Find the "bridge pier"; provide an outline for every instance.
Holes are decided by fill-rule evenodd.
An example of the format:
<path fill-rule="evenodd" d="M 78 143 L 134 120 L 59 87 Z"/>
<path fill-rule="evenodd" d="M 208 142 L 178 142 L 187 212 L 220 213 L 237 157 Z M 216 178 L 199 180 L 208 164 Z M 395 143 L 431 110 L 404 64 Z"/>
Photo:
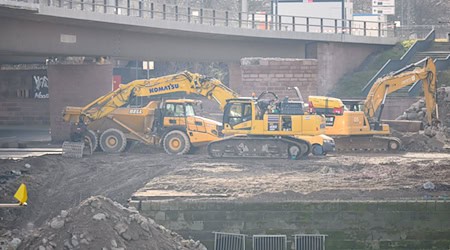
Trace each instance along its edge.
<path fill-rule="evenodd" d="M 69 134 L 70 126 L 62 120 L 62 111 L 67 106 L 83 106 L 89 103 L 108 92 L 112 90 L 112 76 L 113 64 L 55 64 L 49 65 L 47 70 L 49 82 L 49 95 L 51 138 L 53 142 L 61 142 L 69 138 Z"/>
<path fill-rule="evenodd" d="M 317 52 L 315 53 L 318 61 L 319 75 L 318 95 L 325 95 L 338 83 L 339 79 L 345 75 L 345 74 L 353 71 L 362 64 L 367 57 L 371 54 L 384 48 L 383 46 L 343 43 L 319 42 L 316 47 Z"/>

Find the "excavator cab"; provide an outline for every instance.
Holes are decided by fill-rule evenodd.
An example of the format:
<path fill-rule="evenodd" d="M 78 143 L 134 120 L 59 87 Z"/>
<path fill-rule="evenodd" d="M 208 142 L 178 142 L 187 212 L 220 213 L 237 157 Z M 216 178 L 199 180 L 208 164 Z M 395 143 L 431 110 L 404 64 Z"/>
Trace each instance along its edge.
<path fill-rule="evenodd" d="M 225 129 L 240 130 L 250 130 L 252 125 L 254 110 L 253 102 L 249 99 L 239 98 L 241 99 L 235 99 L 229 100 L 224 109 L 224 114 L 223 121 Z"/>

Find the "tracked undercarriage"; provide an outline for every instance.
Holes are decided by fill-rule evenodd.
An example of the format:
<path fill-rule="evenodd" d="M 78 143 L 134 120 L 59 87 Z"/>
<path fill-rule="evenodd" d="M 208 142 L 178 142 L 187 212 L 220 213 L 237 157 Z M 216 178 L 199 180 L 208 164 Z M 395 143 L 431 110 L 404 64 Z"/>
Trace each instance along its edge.
<path fill-rule="evenodd" d="M 356 135 L 352 136 L 333 136 L 336 146 L 336 151 L 341 152 L 361 151 L 378 152 L 397 152 L 401 150 L 402 145 L 400 139 L 396 137 L 383 136 L 361 135 Z"/>
<path fill-rule="evenodd" d="M 208 154 L 214 158 L 267 158 L 280 158 L 299 159 L 309 154 L 311 149 L 310 143 L 301 139 L 290 137 L 285 137 L 251 136 L 246 136 L 238 135 L 224 138 L 220 140 L 212 142 L 208 145 Z"/>

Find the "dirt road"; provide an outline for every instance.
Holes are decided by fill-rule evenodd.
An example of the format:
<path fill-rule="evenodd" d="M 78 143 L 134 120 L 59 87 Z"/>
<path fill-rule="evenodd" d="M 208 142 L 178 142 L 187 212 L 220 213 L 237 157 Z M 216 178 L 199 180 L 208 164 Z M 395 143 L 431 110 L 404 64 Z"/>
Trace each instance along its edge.
<path fill-rule="evenodd" d="M 58 155 L 53 155 L 15 160 L 0 160 L 0 196 L 3 202 L 13 194 L 21 181 L 27 183 L 29 191 L 29 205 L 26 209 L 0 210 L 1 223 L 0 229 L 25 228 L 33 228 L 42 225 L 46 220 L 55 216 L 62 210 L 77 206 L 81 201 L 93 195 L 102 195 L 124 204 L 136 190 L 142 188 L 156 190 L 191 191 L 196 193 L 225 194 L 232 199 L 263 199 L 268 200 L 321 199 L 420 199 L 425 195 L 441 196 L 450 195 L 450 155 L 431 153 L 408 153 L 401 155 L 370 154 L 364 155 L 345 155 L 321 157 L 298 161 L 286 160 L 249 160 L 211 159 L 203 154 L 180 156 L 169 156 L 157 149 L 139 150 L 119 155 L 108 155 L 99 153 L 80 159 L 64 158 Z M 424 190 L 422 185 L 429 180 L 435 185 L 435 191 Z M 11 170 L 22 171 L 20 176 L 11 174 Z M 27 163 L 32 167 L 26 168 Z"/>

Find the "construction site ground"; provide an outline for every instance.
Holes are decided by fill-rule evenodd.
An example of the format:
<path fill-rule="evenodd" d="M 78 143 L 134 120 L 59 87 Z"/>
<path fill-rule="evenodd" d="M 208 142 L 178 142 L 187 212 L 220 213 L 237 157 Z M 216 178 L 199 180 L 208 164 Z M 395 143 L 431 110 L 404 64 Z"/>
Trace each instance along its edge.
<path fill-rule="evenodd" d="M 422 199 L 426 198 L 445 199 L 450 193 L 450 155 L 445 153 L 357 154 L 330 155 L 323 157 L 311 157 L 301 160 L 273 159 L 269 160 L 261 159 L 210 159 L 202 149 L 194 155 L 172 156 L 166 154 L 160 149 L 152 147 L 137 147 L 128 152 L 113 156 L 98 152 L 81 159 L 65 158 L 60 155 L 50 155 L 13 160 L 0 160 L 0 202 L 13 202 L 12 195 L 21 182 L 27 183 L 29 193 L 29 204 L 27 208 L 0 210 L 0 231 L 16 229 L 22 230 L 40 227 L 63 210 L 75 207 L 82 201 L 94 195 L 101 195 L 125 205 L 130 197 L 138 190 L 156 192 L 189 192 L 197 194 L 219 194 L 230 199 L 276 201 L 303 200 L 353 200 Z M 426 182 L 431 182 L 434 186 L 433 190 L 423 189 Z"/>

